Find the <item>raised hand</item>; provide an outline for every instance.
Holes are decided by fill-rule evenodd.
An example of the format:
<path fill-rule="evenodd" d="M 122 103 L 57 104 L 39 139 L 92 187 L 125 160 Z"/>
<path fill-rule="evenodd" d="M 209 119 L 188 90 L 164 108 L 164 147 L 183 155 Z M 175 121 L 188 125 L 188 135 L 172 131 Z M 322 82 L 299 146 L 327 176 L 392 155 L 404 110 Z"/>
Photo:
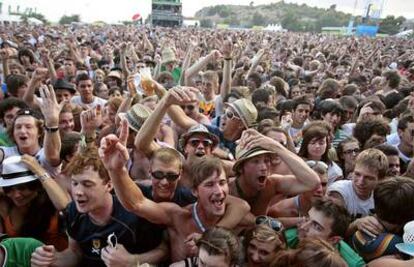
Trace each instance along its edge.
<path fill-rule="evenodd" d="M 40 88 L 41 103 L 38 102 L 37 104 L 40 108 L 43 115 L 45 119 L 45 126 L 50 128 L 57 127 L 58 127 L 59 123 L 59 116 L 60 112 L 65 104 L 66 104 L 66 101 L 63 101 L 59 104 L 56 98 L 56 96 L 53 88 L 51 85 L 45 86 L 47 85 L 42 85 Z M 39 101 L 36 99 L 35 97 L 35 101 Z"/>
<path fill-rule="evenodd" d="M 21 161 L 25 164 L 26 164 L 29 169 L 37 176 L 41 176 L 45 174 L 46 171 L 34 157 L 27 154 L 25 154 L 21 157 Z"/>
<path fill-rule="evenodd" d="M 283 147 L 280 143 L 276 141 L 269 137 L 265 136 L 257 131 L 253 129 L 249 129 L 244 131 L 241 137 L 239 145 L 243 148 L 247 150 L 251 149 L 255 147 L 261 147 L 268 150 L 273 151 L 277 150 L 279 148 Z"/>
<path fill-rule="evenodd" d="M 222 52 L 224 58 L 231 58 L 233 55 L 233 42 L 230 40 L 225 40 L 223 44 L 223 47 L 221 52 Z"/>
<path fill-rule="evenodd" d="M 167 96 L 167 103 L 170 105 L 178 105 L 192 103 L 198 100 L 197 96 L 199 93 L 198 89 L 191 87 L 184 87 L 178 86 L 180 87 L 175 87 L 169 90 Z"/>
<path fill-rule="evenodd" d="M 129 154 L 127 149 L 126 144 L 128 137 L 128 124 L 126 119 L 122 119 L 120 126 L 120 132 L 119 137 L 113 134 L 108 135 L 102 139 L 99 149 L 99 154 L 104 165 L 107 170 L 117 170 L 121 169 L 126 166 L 129 159 Z"/>
<path fill-rule="evenodd" d="M 82 111 L 80 116 L 81 122 L 82 132 L 85 133 L 95 133 L 95 130 L 101 125 L 103 120 L 102 117 L 102 109 L 100 105 L 95 106 L 97 107 L 84 111 Z"/>

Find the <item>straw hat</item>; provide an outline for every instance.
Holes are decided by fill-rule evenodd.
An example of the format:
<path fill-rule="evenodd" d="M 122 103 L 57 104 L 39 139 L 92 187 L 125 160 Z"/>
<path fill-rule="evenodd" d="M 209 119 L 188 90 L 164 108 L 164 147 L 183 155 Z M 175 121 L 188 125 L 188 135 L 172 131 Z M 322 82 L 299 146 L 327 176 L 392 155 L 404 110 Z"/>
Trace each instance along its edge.
<path fill-rule="evenodd" d="M 138 132 L 147 118 L 148 118 L 151 113 L 151 110 L 147 107 L 143 105 L 138 103 L 131 107 L 126 114 L 120 116 L 124 116 L 127 120 L 129 127 L 135 131 Z"/>
<path fill-rule="evenodd" d="M 0 180 L 0 187 L 6 187 L 31 182 L 37 180 L 37 178 L 32 171 L 30 171 L 26 165 L 21 161 L 21 156 L 10 156 L 4 160 L 2 164 L 3 168 Z"/>
<path fill-rule="evenodd" d="M 233 170 L 235 173 L 239 173 L 239 169 L 242 163 L 247 160 L 254 157 L 265 154 L 276 154 L 273 152 L 265 149 L 261 147 L 255 147 L 248 150 L 244 149 L 237 145 L 236 150 L 236 161 L 234 165 L 233 166 Z"/>
<path fill-rule="evenodd" d="M 168 63 L 177 61 L 176 58 L 174 51 L 170 48 L 165 48 L 162 52 L 162 64 L 166 64 Z"/>
<path fill-rule="evenodd" d="M 226 103 L 225 105 L 230 107 L 235 111 L 245 127 L 248 128 L 254 127 L 256 124 L 257 119 L 258 115 L 258 112 L 256 108 L 253 103 L 249 100 L 244 98 L 242 98 L 230 103 Z"/>
<path fill-rule="evenodd" d="M 411 256 L 414 256 L 414 221 L 411 221 L 404 225 L 403 243 L 400 243 L 396 244 L 396 248 L 401 252 L 407 254 Z"/>
<path fill-rule="evenodd" d="M 181 136 L 180 140 L 179 141 L 179 146 L 182 150 L 183 149 L 189 138 L 195 134 L 201 134 L 212 140 L 213 144 L 212 148 L 216 147 L 219 142 L 219 138 L 214 134 L 210 133 L 207 128 L 207 127 L 202 124 L 198 124 L 189 128 L 187 132 Z"/>
<path fill-rule="evenodd" d="M 111 70 L 107 76 L 108 79 L 110 77 L 115 78 L 119 80 L 123 80 L 121 78 L 121 75 L 119 71 L 113 70 L 112 72 Z"/>

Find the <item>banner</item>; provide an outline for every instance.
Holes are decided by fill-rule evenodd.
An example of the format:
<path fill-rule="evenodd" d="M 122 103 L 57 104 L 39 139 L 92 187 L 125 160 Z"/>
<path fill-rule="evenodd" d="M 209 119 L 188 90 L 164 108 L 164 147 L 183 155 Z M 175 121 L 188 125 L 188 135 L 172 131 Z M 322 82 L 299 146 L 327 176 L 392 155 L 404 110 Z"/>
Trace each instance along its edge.
<path fill-rule="evenodd" d="M 381 17 L 382 12 L 384 3 L 384 0 L 365 0 L 364 5 L 364 12 L 363 16 L 365 17 L 367 14 L 367 12 L 369 12 L 368 15 L 371 19 L 380 19 Z"/>

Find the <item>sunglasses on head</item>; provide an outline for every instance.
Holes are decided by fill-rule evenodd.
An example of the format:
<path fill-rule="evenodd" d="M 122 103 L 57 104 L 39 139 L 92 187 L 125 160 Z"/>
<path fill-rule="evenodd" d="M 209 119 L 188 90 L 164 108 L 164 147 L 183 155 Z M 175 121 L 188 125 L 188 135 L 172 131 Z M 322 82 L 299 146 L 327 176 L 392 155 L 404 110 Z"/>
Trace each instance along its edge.
<path fill-rule="evenodd" d="M 153 171 L 155 172 L 151 172 L 152 177 L 158 180 L 167 179 L 168 182 L 173 182 L 177 180 L 180 176 L 180 174 L 172 173 L 165 173 L 161 171 Z"/>
<path fill-rule="evenodd" d="M 283 230 L 284 228 L 282 223 L 278 220 L 274 218 L 267 216 L 262 215 L 257 217 L 256 218 L 256 225 L 266 225 L 273 229 L 274 231 L 279 232 Z"/>
<path fill-rule="evenodd" d="M 196 138 L 192 138 L 188 140 L 188 142 L 191 146 L 195 147 L 199 146 L 200 143 L 203 144 L 204 147 L 211 147 L 213 145 L 213 141 L 209 139 L 202 139 Z"/>

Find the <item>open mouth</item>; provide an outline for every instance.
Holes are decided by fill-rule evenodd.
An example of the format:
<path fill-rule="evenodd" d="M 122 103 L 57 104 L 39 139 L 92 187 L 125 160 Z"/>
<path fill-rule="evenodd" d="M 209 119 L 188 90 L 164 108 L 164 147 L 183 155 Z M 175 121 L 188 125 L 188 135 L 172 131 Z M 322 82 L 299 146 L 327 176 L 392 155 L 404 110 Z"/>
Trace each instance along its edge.
<path fill-rule="evenodd" d="M 259 183 L 263 184 L 266 180 L 267 176 L 260 176 L 256 179 L 258 179 Z"/>
<path fill-rule="evenodd" d="M 202 157 L 206 155 L 205 154 L 203 151 L 199 151 L 194 154 L 198 157 Z"/>
<path fill-rule="evenodd" d="M 212 204 L 218 209 L 222 208 L 224 203 L 224 198 L 219 198 L 221 199 L 215 199 L 211 200 Z"/>
<path fill-rule="evenodd" d="M 29 138 L 24 136 L 23 136 L 18 138 L 20 139 L 18 140 L 25 141 Z"/>

